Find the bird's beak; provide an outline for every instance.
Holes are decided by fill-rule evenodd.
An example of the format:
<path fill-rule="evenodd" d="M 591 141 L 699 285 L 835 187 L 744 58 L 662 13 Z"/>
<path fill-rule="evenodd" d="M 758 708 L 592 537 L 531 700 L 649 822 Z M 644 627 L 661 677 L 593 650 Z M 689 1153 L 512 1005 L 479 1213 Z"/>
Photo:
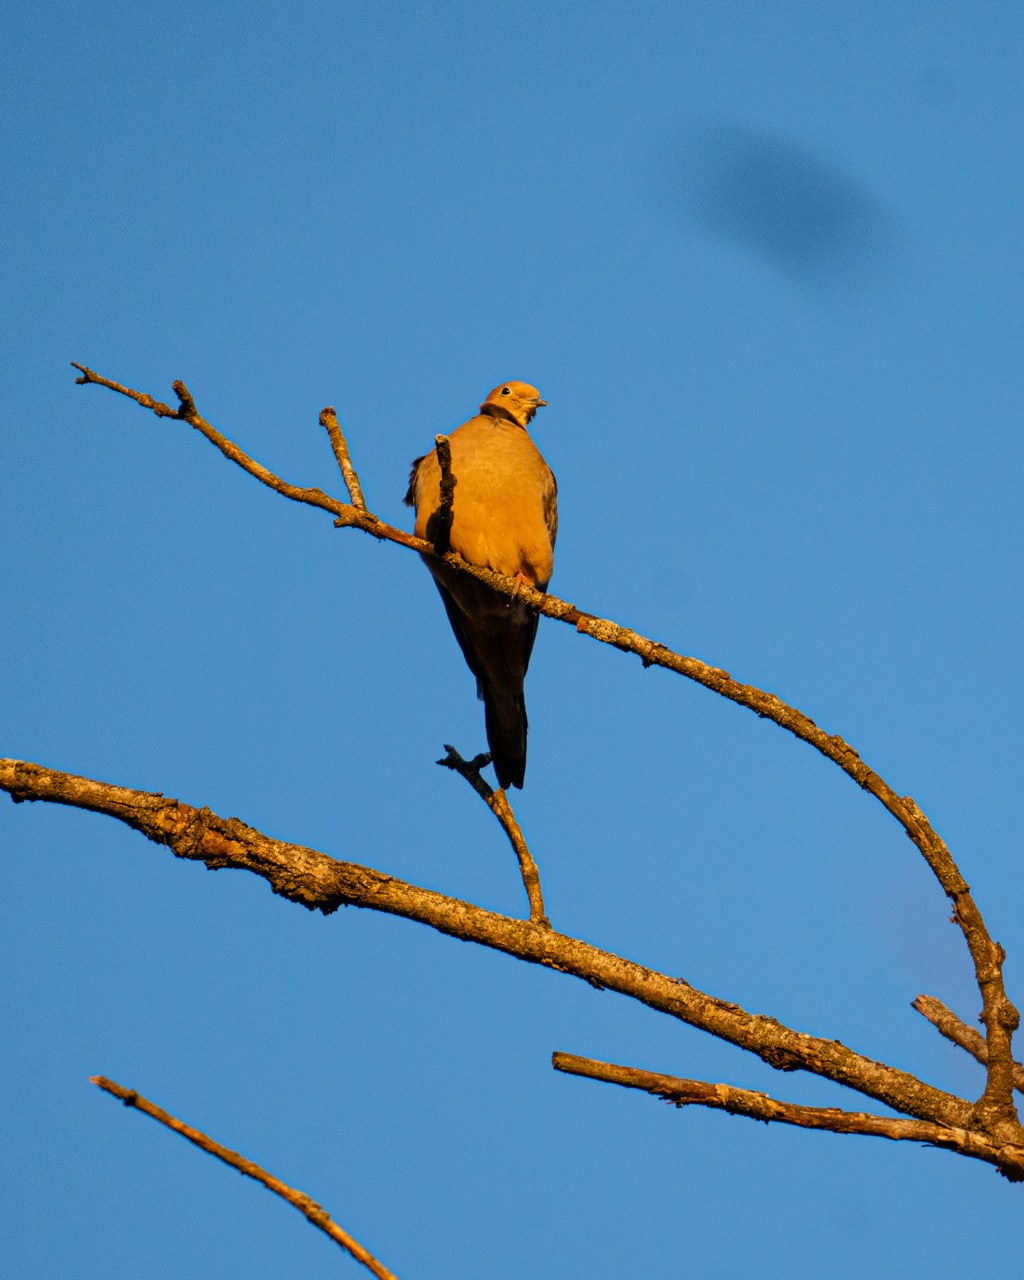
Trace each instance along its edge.
<path fill-rule="evenodd" d="M 548 407 L 548 402 L 541 399 L 538 399 L 535 401 L 536 407 Z"/>

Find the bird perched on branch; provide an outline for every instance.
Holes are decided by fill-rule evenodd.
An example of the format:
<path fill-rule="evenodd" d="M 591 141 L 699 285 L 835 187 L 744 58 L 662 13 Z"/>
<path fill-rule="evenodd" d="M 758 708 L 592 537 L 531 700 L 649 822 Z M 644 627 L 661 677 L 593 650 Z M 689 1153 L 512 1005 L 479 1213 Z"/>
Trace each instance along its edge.
<path fill-rule="evenodd" d="M 447 530 L 438 527 L 444 516 L 441 490 L 442 470 L 436 450 L 413 461 L 405 503 L 416 509 L 415 534 L 444 549 L 445 542 L 466 561 L 521 580 L 543 592 L 551 576 L 557 527 L 557 487 L 555 478 L 526 430 L 538 408 L 547 405 L 534 386 L 511 380 L 494 387 L 480 407 L 480 413 L 453 431 L 449 439 L 454 486 Z M 433 557 L 423 557 L 435 580 L 451 625 L 484 702 L 487 739 L 500 787 L 523 787 L 528 732 L 523 683 L 538 627 L 538 615 L 521 601 L 504 595 Z"/>

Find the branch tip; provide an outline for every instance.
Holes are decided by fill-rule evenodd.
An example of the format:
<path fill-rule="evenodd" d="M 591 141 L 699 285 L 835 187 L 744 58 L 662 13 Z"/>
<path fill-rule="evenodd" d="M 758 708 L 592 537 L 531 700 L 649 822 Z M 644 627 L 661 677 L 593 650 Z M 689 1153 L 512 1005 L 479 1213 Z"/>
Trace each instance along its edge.
<path fill-rule="evenodd" d="M 187 421 L 199 417 L 194 399 L 185 383 L 180 379 L 173 382 L 172 387 L 180 403 L 179 416 Z"/>
<path fill-rule="evenodd" d="M 364 1266 L 379 1280 L 398 1280 L 391 1272 L 331 1218 L 321 1206 L 305 1193 L 289 1186 L 250 1160 L 216 1142 L 207 1135 L 173 1116 L 132 1089 L 128 1089 L 102 1076 L 91 1076 L 89 1081 L 121 1101 L 125 1106 L 135 1108 L 236 1170 L 258 1182 L 300 1211 L 308 1220 Z"/>
<path fill-rule="evenodd" d="M 433 545 L 435 553 L 438 557 L 445 557 L 451 550 L 450 538 L 453 520 L 453 506 L 454 492 L 457 481 L 452 471 L 451 445 L 447 436 L 439 434 L 435 436 L 435 449 L 440 469 L 439 506 L 437 512 L 430 518 L 433 529 Z"/>
<path fill-rule="evenodd" d="M 332 406 L 326 406 L 319 415 L 319 422 L 327 431 L 336 460 L 352 504 L 360 514 L 367 516 L 367 508 L 358 476 L 353 466 L 345 437 L 341 430 L 335 410 Z"/>

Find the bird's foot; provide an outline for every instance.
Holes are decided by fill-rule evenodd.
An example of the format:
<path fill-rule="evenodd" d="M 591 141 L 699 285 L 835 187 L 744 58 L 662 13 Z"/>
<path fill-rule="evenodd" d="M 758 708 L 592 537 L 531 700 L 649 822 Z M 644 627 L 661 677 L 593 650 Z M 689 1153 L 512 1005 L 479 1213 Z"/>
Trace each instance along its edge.
<path fill-rule="evenodd" d="M 516 573 L 514 580 L 514 588 L 510 600 L 515 601 L 521 587 L 534 588 L 534 583 L 521 573 Z"/>

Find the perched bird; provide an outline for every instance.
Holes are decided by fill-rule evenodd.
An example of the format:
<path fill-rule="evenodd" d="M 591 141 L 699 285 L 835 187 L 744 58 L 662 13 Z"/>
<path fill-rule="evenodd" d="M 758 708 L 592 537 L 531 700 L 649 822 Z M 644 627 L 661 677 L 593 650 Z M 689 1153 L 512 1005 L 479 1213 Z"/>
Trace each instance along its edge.
<path fill-rule="evenodd" d="M 451 469 L 455 482 L 449 546 L 466 561 L 524 581 L 543 592 L 551 576 L 557 527 L 557 487 L 555 478 L 526 430 L 538 408 L 547 405 L 533 386 L 513 380 L 494 387 L 480 407 L 480 413 L 450 433 Z M 538 615 L 522 603 L 431 557 L 423 557 L 435 580 L 451 625 L 484 702 L 487 739 L 500 787 L 523 787 L 528 733 L 523 683 L 538 627 Z M 430 541 L 436 541 L 442 471 L 435 451 L 413 461 L 405 503 L 416 509 L 415 535 Z"/>

